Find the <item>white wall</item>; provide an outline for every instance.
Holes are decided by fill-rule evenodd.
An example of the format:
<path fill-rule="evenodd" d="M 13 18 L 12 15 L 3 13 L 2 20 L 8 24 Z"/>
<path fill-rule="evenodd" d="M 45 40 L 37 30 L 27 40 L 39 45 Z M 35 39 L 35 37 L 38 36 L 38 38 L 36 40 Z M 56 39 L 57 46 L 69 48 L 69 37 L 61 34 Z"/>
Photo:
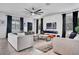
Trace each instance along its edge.
<path fill-rule="evenodd" d="M 58 34 L 61 35 L 62 35 L 62 15 L 61 14 L 57 14 L 55 15 L 49 16 L 44 18 L 44 22 L 43 27 L 44 25 L 44 30 L 47 30 L 46 27 L 46 23 L 55 22 L 57 23 L 57 29 L 53 30 L 54 29 L 49 29 L 49 30 L 58 31 Z"/>
<path fill-rule="evenodd" d="M 7 23 L 7 16 L 3 14 L 0 14 L 0 38 L 5 38 L 6 36 Z M 2 22 L 4 23 L 1 23 Z"/>
<path fill-rule="evenodd" d="M 46 29 L 47 31 L 46 27 L 46 23 L 55 22 L 57 22 L 57 29 L 50 29 L 48 30 L 58 31 L 58 34 L 61 35 L 62 35 L 62 15 L 60 14 L 56 14 L 58 15 L 53 15 L 46 17 L 44 17 L 43 27 L 45 31 Z M 33 30 L 31 31 L 36 32 L 36 20 L 32 18 L 24 18 L 24 24 L 25 22 L 24 31 L 27 32 L 27 22 L 32 22 L 33 24 Z M 40 18 L 39 20 L 39 27 L 40 25 Z M 39 32 L 40 34 L 40 30 L 38 30 Z"/>

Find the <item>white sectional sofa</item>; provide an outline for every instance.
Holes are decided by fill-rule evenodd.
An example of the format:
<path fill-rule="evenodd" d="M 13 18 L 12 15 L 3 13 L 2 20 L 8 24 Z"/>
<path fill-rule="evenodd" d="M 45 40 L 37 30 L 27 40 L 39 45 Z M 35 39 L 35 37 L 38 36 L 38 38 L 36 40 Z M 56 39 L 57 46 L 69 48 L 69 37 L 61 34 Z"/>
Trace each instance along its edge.
<path fill-rule="evenodd" d="M 8 40 L 11 45 L 17 50 L 15 51 L 19 51 L 29 47 L 32 47 L 33 45 L 33 35 L 25 35 L 21 34 L 20 36 L 20 33 L 16 35 L 17 34 L 9 33 L 8 36 Z"/>
<path fill-rule="evenodd" d="M 65 38 L 55 38 L 53 41 L 53 51 L 56 53 L 64 55 L 79 55 L 79 35 L 73 39 Z"/>

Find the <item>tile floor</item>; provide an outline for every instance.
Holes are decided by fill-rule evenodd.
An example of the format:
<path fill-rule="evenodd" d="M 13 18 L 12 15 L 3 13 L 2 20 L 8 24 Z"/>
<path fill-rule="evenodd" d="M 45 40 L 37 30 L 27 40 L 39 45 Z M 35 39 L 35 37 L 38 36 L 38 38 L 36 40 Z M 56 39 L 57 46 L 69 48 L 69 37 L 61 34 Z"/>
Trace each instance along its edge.
<path fill-rule="evenodd" d="M 0 55 L 39 55 L 43 54 L 41 55 L 45 54 L 43 52 L 38 50 L 33 47 L 29 48 L 19 52 L 15 51 L 15 49 L 13 49 L 13 47 L 8 43 L 7 39 L 0 39 Z M 35 41 L 35 45 L 38 43 L 42 42 L 40 41 Z M 52 52 L 53 56 L 55 53 Z M 42 41 L 43 43 L 43 40 Z"/>

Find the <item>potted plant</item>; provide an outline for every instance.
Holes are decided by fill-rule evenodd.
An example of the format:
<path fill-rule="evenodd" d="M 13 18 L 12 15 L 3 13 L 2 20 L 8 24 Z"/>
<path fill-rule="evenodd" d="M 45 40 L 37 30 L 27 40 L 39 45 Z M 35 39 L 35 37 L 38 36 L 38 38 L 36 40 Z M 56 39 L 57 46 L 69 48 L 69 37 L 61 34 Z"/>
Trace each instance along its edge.
<path fill-rule="evenodd" d="M 79 33 L 79 27 L 78 25 L 75 29 L 76 32 Z"/>

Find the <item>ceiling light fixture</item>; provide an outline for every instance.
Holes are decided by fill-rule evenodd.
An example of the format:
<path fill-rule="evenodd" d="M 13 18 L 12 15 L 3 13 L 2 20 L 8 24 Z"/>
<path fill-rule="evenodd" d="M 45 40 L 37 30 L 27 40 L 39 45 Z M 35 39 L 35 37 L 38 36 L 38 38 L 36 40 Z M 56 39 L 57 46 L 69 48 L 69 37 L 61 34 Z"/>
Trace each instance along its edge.
<path fill-rule="evenodd" d="M 33 16 L 36 14 L 32 13 Z"/>

